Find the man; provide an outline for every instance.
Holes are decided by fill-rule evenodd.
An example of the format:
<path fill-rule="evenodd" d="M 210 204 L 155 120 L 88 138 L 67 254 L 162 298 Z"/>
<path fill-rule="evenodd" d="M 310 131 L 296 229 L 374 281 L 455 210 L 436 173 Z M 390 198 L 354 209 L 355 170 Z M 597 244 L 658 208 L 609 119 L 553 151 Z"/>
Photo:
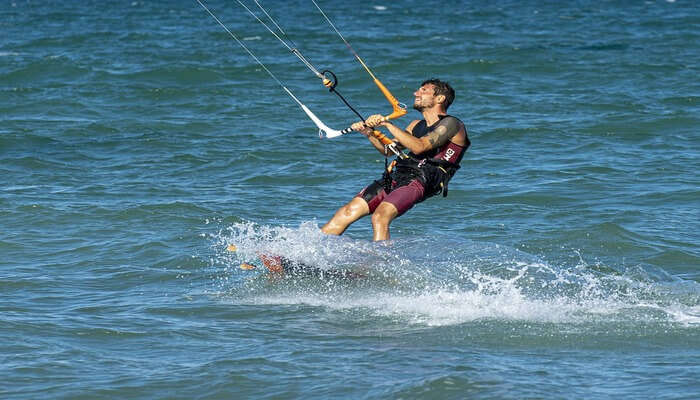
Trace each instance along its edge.
<path fill-rule="evenodd" d="M 353 124 L 352 128 L 366 135 L 377 150 L 386 155 L 388 150 L 372 133 L 374 127 L 386 127 L 394 137 L 395 144 L 410 151 L 406 156 L 402 154 L 392 163 L 393 169 L 390 176 L 384 176 L 389 180 L 378 180 L 366 187 L 347 204 L 338 209 L 330 221 L 322 227 L 322 233 L 338 235 L 342 234 L 349 225 L 368 214 L 372 214 L 373 237 L 375 241 L 390 239 L 389 224 L 397 217 L 403 214 L 415 204 L 441 192 L 447 196 L 447 183 L 457 170 L 463 156 L 470 144 L 464 124 L 459 119 L 445 114 L 454 99 L 456 93 L 448 83 L 435 79 L 430 79 L 422 83 L 420 88 L 415 93 L 414 108 L 422 113 L 423 120 L 413 120 L 404 131 L 384 119 L 382 115 L 373 115 L 364 122 Z"/>

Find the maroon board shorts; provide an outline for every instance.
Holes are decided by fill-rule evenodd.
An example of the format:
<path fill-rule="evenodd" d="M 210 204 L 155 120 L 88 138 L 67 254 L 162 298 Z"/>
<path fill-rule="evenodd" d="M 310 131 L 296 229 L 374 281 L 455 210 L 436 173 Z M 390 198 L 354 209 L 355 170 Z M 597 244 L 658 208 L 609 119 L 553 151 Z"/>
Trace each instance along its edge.
<path fill-rule="evenodd" d="M 416 204 L 420 202 L 424 199 L 425 189 L 421 182 L 416 179 L 412 179 L 408 184 L 394 188 L 388 195 L 384 188 L 383 181 L 379 180 L 374 182 L 362 190 L 356 197 L 362 198 L 368 203 L 370 212 L 373 213 L 381 202 L 388 202 L 395 206 L 398 211 L 399 216 L 406 212 Z"/>

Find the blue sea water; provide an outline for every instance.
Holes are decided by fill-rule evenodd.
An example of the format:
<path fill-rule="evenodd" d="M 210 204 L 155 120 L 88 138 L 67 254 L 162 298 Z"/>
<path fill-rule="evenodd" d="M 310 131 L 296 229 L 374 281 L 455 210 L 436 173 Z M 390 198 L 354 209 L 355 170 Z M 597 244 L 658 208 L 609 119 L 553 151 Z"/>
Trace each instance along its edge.
<path fill-rule="evenodd" d="M 466 122 L 472 144 L 446 198 L 431 198 L 393 222 L 391 243 L 372 243 L 370 220 L 360 220 L 341 237 L 325 237 L 317 229 L 345 202 L 380 174 L 385 161 L 359 134 L 320 140 L 313 124 L 273 79 L 194 1 L 62 2 L 15 0 L 0 4 L 0 363 L 0 398 L 7 399 L 455 398 L 499 399 L 616 398 L 694 399 L 700 397 L 700 263 L 700 11 L 696 1 L 595 1 L 319 2 L 349 42 L 399 100 L 412 105 L 412 93 L 426 77 L 448 80 L 458 92 L 450 113 Z M 313 64 L 338 75 L 340 91 L 365 115 L 390 112 L 389 103 L 309 0 L 261 1 Z M 343 129 L 357 118 L 292 54 L 235 2 L 211 1 L 205 3 L 297 97 L 330 126 Z M 283 277 L 238 268 L 261 253 L 282 254 L 326 269 L 349 268 L 367 277 L 349 281 L 331 276 Z M 406 125 L 420 114 L 412 111 L 396 123 Z"/>

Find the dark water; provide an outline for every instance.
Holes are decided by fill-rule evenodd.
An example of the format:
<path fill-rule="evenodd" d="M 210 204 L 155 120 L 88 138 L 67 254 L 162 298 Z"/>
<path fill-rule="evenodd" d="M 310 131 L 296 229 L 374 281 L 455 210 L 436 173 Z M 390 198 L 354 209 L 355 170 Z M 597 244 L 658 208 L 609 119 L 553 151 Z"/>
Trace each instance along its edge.
<path fill-rule="evenodd" d="M 473 143 L 445 199 L 431 198 L 394 222 L 391 244 L 372 244 L 370 220 L 359 221 L 342 238 L 324 237 L 317 230 L 337 208 L 380 174 L 385 161 L 358 134 L 324 141 L 300 109 L 196 2 L 83 2 L 13 1 L 0 4 L 0 363 L 0 397 L 7 399 L 183 398 L 631 398 L 692 399 L 700 396 L 700 131 L 700 9 L 695 1 L 467 2 L 320 2 L 342 33 L 399 100 L 411 105 L 413 92 L 426 77 L 440 77 L 454 85 L 458 97 L 449 111 L 466 122 Z M 315 66 L 332 69 L 339 78 L 339 89 L 365 115 L 390 112 L 387 102 L 310 1 L 263 2 Z M 296 58 L 234 2 L 206 3 L 311 110 L 337 130 L 355 119 Z M 326 268 L 353 268 L 366 279 L 275 277 L 238 268 L 261 251 L 279 253 Z M 239 245 L 237 254 L 224 250 L 230 242 Z M 414 110 L 398 124 L 420 117 Z"/>

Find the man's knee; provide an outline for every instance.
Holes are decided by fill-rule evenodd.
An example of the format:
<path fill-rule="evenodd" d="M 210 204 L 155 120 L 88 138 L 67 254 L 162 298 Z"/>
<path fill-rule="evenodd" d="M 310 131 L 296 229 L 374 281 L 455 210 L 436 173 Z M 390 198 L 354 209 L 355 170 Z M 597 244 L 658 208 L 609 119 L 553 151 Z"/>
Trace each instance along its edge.
<path fill-rule="evenodd" d="M 355 198 L 339 208 L 329 222 L 324 227 L 325 230 L 336 229 L 340 229 L 344 230 L 348 225 L 368 214 L 369 210 L 367 203 L 363 199 Z"/>
<path fill-rule="evenodd" d="M 350 218 L 356 211 L 351 205 L 350 203 L 343 205 L 339 210 L 341 215 L 346 218 Z"/>
<path fill-rule="evenodd" d="M 374 212 L 372 216 L 372 224 L 382 223 L 387 224 L 393 220 L 398 214 L 398 210 L 393 204 L 386 202 L 382 202 L 377 208 Z"/>
<path fill-rule="evenodd" d="M 367 203 L 364 199 L 357 197 L 354 198 L 340 209 L 342 215 L 348 218 L 359 217 L 369 214 L 369 207 Z"/>

